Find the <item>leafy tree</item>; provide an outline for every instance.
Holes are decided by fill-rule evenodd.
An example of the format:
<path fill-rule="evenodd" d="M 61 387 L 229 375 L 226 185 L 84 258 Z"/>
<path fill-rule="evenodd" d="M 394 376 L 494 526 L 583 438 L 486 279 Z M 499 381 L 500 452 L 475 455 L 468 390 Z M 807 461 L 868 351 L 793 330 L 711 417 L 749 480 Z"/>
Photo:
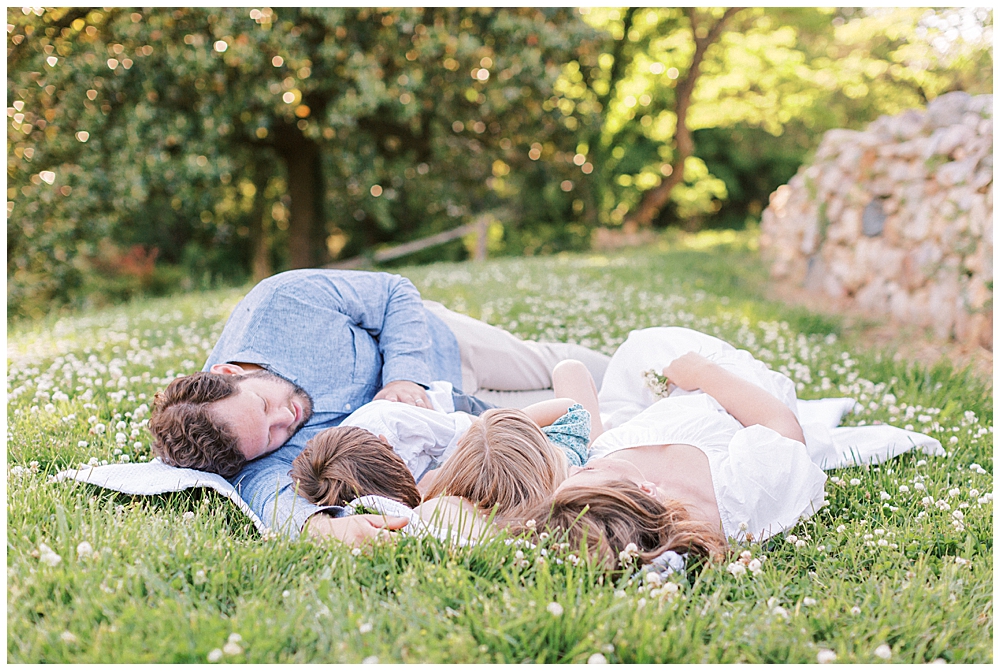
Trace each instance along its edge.
<path fill-rule="evenodd" d="M 569 9 L 397 9 L 114 9 L 102 10 L 8 11 L 10 116 L 8 298 L 14 312 L 78 295 L 98 268 L 122 268 L 121 259 L 136 254 L 210 274 L 236 276 L 252 266 L 258 276 L 276 267 L 316 265 L 339 253 L 359 253 L 377 243 L 451 228 L 472 214 L 507 207 L 512 217 L 543 200 L 542 219 L 563 217 L 570 211 L 576 128 L 592 123 L 585 109 L 566 114 L 549 103 L 563 64 L 579 50 L 592 51 L 599 34 Z"/>

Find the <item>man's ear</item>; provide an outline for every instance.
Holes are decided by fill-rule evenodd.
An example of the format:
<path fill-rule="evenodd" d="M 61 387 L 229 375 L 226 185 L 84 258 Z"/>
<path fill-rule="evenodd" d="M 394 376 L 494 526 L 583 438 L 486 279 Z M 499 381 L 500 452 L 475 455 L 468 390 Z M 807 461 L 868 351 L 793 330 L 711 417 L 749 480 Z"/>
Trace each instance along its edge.
<path fill-rule="evenodd" d="M 211 365 L 209 372 L 216 374 L 227 375 L 243 375 L 247 373 L 247 371 L 237 364 L 223 363 Z"/>

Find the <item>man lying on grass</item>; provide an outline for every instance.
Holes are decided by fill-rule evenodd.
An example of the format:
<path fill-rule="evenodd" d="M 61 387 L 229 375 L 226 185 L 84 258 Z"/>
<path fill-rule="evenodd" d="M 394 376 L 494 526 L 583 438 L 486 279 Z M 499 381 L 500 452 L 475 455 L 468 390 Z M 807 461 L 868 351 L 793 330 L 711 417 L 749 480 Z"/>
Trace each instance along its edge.
<path fill-rule="evenodd" d="M 503 331 L 430 302 L 424 302 L 408 279 L 384 273 L 300 269 L 276 275 L 258 284 L 235 308 L 202 372 L 176 379 L 156 398 L 150 425 L 153 452 L 167 464 L 215 472 L 230 479 L 256 514 L 273 528 L 294 536 L 309 522 L 308 533 L 355 543 L 374 536 L 382 526 L 399 527 L 404 521 L 370 517 L 336 517 L 342 510 L 317 506 L 296 495 L 288 470 L 308 439 L 325 429 L 336 426 L 353 411 L 376 398 L 430 408 L 426 389 L 432 380 L 447 380 L 455 391 L 452 404 L 477 414 L 492 405 L 458 392 L 530 391 L 551 397 L 551 371 L 558 362 L 570 357 L 583 360 L 599 380 L 608 357 L 573 344 L 525 342 Z"/>

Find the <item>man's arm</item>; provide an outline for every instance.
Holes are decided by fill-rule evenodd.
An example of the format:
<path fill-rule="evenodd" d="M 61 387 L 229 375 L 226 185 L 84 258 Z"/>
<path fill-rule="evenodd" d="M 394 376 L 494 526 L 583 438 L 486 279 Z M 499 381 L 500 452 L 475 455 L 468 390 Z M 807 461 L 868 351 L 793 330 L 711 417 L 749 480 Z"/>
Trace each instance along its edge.
<path fill-rule="evenodd" d="M 783 436 L 804 443 L 804 437 L 800 424 L 791 410 L 774 396 L 762 388 L 737 376 L 698 354 L 691 352 L 677 358 L 663 370 L 663 374 L 679 387 L 688 391 L 699 389 L 711 396 L 728 412 L 744 426 L 761 425 L 771 429 Z"/>
<path fill-rule="evenodd" d="M 397 381 L 407 381 L 425 387 L 431 382 L 430 355 L 431 339 L 425 311 L 418 291 L 410 281 L 400 276 L 383 273 L 357 273 L 348 280 L 354 292 L 341 292 L 353 297 L 356 302 L 352 305 L 355 322 L 375 338 L 383 358 L 382 379 L 384 388 Z"/>

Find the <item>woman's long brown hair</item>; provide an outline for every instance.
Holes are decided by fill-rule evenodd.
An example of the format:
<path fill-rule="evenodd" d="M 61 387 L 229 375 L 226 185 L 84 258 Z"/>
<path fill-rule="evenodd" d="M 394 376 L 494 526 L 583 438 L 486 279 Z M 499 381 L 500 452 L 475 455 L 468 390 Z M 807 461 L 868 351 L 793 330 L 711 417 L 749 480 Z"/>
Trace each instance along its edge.
<path fill-rule="evenodd" d="M 624 479 L 609 485 L 584 485 L 564 488 L 556 492 L 545 505 L 536 509 L 535 529 L 546 529 L 551 533 L 565 532 L 567 540 L 574 549 L 584 546 L 585 552 L 611 570 L 619 566 L 619 555 L 630 542 L 637 547 L 639 560 L 646 563 L 669 549 L 709 558 L 723 557 L 729 548 L 721 531 L 708 523 L 692 520 L 682 503 L 673 500 L 663 503 L 645 493 L 638 485 Z"/>

